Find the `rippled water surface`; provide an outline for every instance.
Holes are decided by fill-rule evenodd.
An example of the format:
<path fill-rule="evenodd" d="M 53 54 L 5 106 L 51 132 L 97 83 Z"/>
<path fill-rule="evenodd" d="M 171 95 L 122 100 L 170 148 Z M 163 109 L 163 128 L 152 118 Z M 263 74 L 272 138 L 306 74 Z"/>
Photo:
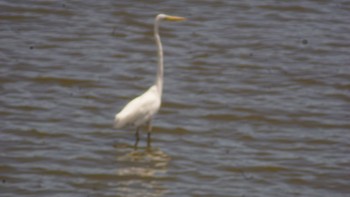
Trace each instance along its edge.
<path fill-rule="evenodd" d="M 350 193 L 350 21 L 350 1 L 272 1 L 247 0 L 243 1 L 195 1 L 191 0 L 173 1 L 96 1 L 0 0 L 0 113 L 1 117 L 0 136 L 0 192 L 3 197 L 28 196 L 223 196 L 346 196 Z M 160 12 L 187 17 L 189 21 L 178 23 L 161 23 L 161 35 L 165 52 L 165 79 L 162 108 L 153 121 L 152 149 L 146 149 L 146 134 L 142 133 L 139 149 L 134 151 L 134 128 L 114 129 L 112 125 L 114 116 L 129 100 L 143 92 L 153 83 L 156 70 L 156 49 L 152 35 L 154 16 Z"/>

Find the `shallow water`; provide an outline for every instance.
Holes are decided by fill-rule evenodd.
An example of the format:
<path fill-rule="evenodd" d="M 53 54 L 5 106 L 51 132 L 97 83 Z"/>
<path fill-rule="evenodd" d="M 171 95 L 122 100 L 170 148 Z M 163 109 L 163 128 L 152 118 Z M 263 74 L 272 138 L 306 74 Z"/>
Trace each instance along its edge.
<path fill-rule="evenodd" d="M 0 196 L 231 196 L 345 196 L 349 193 L 350 161 L 350 80 L 350 3 L 346 1 L 238 1 L 159 1 L 155 2 L 129 1 L 53 1 L 43 0 L 9 1 L 1 0 L 0 5 L 0 93 L 0 112 L 2 119 L 0 134 Z M 154 80 L 156 68 L 156 49 L 152 35 L 154 16 L 160 12 L 188 17 L 189 21 L 178 23 L 161 23 L 161 35 L 165 53 L 165 79 L 162 108 L 153 121 L 152 149 L 146 149 L 146 133 L 142 134 L 138 150 L 133 150 L 134 138 L 133 129 L 112 129 L 113 117 L 127 101 L 146 90 Z"/>

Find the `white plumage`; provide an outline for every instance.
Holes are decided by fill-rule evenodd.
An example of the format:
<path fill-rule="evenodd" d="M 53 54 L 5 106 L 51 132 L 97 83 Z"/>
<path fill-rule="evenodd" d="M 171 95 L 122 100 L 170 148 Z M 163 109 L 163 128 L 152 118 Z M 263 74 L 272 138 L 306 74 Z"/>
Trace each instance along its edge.
<path fill-rule="evenodd" d="M 115 117 L 115 127 L 117 128 L 121 128 L 128 125 L 132 125 L 138 127 L 142 126 L 142 125 L 146 124 L 147 121 L 150 121 L 153 116 L 153 115 L 157 113 L 160 107 L 161 103 L 161 98 L 159 97 L 159 93 L 156 86 L 154 84 L 153 86 L 149 88 L 146 92 L 130 101 Z"/>
<path fill-rule="evenodd" d="M 158 49 L 158 60 L 157 75 L 155 84 L 149 88 L 146 92 L 130 101 L 119 113 L 115 115 L 114 124 L 116 128 L 120 128 L 124 127 L 128 125 L 132 125 L 136 127 L 136 138 L 135 147 L 136 149 L 139 139 L 139 130 L 141 126 L 146 125 L 148 126 L 148 146 L 150 146 L 151 124 L 151 120 L 154 115 L 159 111 L 161 105 L 161 101 L 163 85 L 163 51 L 161 42 L 159 34 L 159 24 L 161 20 L 176 21 L 182 21 L 186 18 L 175 16 L 171 16 L 163 14 L 156 15 L 154 26 L 154 36 Z"/>

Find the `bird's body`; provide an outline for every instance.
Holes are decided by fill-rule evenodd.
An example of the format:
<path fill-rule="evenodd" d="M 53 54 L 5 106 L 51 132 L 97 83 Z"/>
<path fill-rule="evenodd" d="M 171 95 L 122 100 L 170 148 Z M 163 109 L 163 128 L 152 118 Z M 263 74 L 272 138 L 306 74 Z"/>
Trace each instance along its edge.
<path fill-rule="evenodd" d="M 171 16 L 163 14 L 156 15 L 154 26 L 154 36 L 158 50 L 158 61 L 157 74 L 155 84 L 150 87 L 146 92 L 130 101 L 119 113 L 115 115 L 114 124 L 116 128 L 121 128 L 128 125 L 132 125 L 136 127 L 136 137 L 135 148 L 139 140 L 139 134 L 138 132 L 141 126 L 148 125 L 148 147 L 150 144 L 151 124 L 151 120 L 154 115 L 159 111 L 161 104 L 162 93 L 163 85 L 163 51 L 161 42 L 159 34 L 159 24 L 161 20 L 176 21 L 182 21 L 186 18 L 175 16 Z"/>
<path fill-rule="evenodd" d="M 152 85 L 146 92 L 130 101 L 115 117 L 115 127 L 117 128 L 121 128 L 125 126 L 131 125 L 137 127 L 139 127 L 147 123 L 158 111 L 160 107 L 161 103 L 161 98 L 157 95 L 159 95 L 156 85 Z"/>

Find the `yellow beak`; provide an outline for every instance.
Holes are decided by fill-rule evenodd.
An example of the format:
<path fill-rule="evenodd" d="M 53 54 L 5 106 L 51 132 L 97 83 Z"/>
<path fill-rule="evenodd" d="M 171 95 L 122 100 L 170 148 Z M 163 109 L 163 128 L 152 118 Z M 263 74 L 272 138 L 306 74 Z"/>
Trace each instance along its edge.
<path fill-rule="evenodd" d="M 177 16 L 167 16 L 166 15 L 165 20 L 172 21 L 181 21 L 188 20 L 186 18 Z"/>

